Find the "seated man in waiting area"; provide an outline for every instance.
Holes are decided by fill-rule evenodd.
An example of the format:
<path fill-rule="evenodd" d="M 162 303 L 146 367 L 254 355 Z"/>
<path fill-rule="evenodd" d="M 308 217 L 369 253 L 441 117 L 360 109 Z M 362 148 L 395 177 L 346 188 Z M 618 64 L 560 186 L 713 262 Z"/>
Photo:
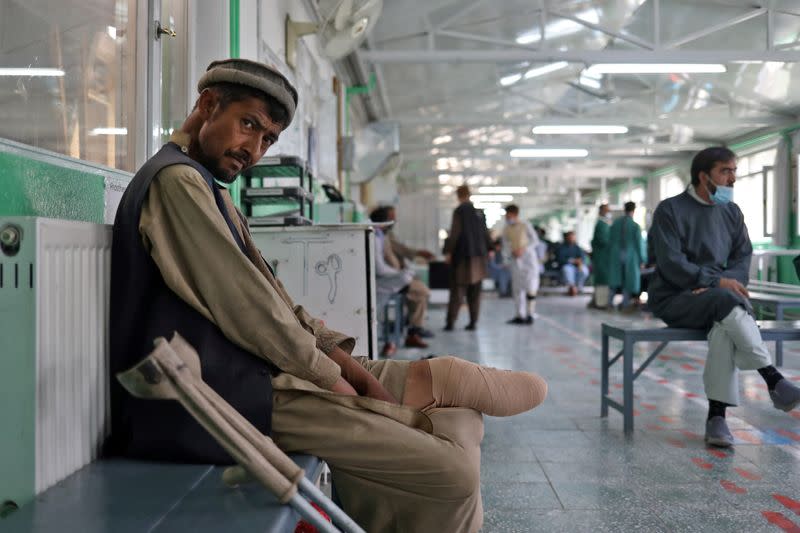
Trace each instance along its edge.
<path fill-rule="evenodd" d="M 691 163 L 691 183 L 683 193 L 661 202 L 654 213 L 653 223 L 648 237 L 652 240 L 656 270 L 648 286 L 649 306 L 654 313 L 672 327 L 708 329 L 708 354 L 704 372 L 705 389 L 709 402 L 705 439 L 710 444 L 727 448 L 734 443 L 725 420 L 726 407 L 739 404 L 737 370 L 757 370 L 766 382 L 774 407 L 788 412 L 800 404 L 800 390 L 784 378 L 771 363 L 771 359 L 753 317 L 747 289 L 752 248 L 742 212 L 732 200 L 736 169 L 736 155 L 725 147 L 712 147 L 699 152 Z"/>
<path fill-rule="evenodd" d="M 314 454 L 329 463 L 343 509 L 369 532 L 477 532 L 483 520 L 480 486 L 480 444 L 483 433 L 482 413 L 504 417 L 529 410 L 543 401 L 547 385 L 537 374 L 490 369 L 449 356 L 419 361 L 374 361 L 350 356 L 355 339 L 329 329 L 292 301 L 253 242 L 246 221 L 217 182 L 232 183 L 237 175 L 258 162 L 293 118 L 299 96 L 287 79 L 269 66 L 240 58 L 213 62 L 197 84 L 200 96 L 180 130 L 137 172 L 121 200 L 114 225 L 111 284 L 110 349 L 112 431 L 110 448 L 120 455 L 162 461 L 230 464 L 231 458 L 178 403 L 137 399 L 125 393 L 114 376 L 138 363 L 152 350 L 154 338 L 178 331 L 199 352 L 203 380 L 285 452 Z"/>
<path fill-rule="evenodd" d="M 564 241 L 557 249 L 556 254 L 556 258 L 561 269 L 562 279 L 567 286 L 568 295 L 574 296 L 583 290 L 584 284 L 589 275 L 589 271 L 586 262 L 586 252 L 576 243 L 576 236 L 574 231 L 569 231 L 564 234 Z"/>

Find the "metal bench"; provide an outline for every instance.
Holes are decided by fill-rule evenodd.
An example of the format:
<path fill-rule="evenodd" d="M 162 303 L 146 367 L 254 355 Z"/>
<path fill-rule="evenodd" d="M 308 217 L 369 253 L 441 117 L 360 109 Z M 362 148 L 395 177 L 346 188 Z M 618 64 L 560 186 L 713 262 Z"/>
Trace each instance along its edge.
<path fill-rule="evenodd" d="M 405 327 L 405 320 L 404 311 L 405 295 L 401 293 L 394 293 L 386 299 L 380 312 L 381 329 L 382 333 L 381 340 L 386 343 L 391 342 L 399 345 L 403 339 L 403 334 Z"/>
<path fill-rule="evenodd" d="M 634 426 L 633 401 L 634 381 L 663 350 L 670 341 L 707 341 L 707 334 L 706 330 L 661 327 L 639 322 L 618 322 L 613 324 L 603 323 L 601 330 L 602 339 L 601 356 L 601 417 L 607 417 L 609 406 L 623 413 L 625 434 L 631 434 Z M 800 321 L 759 321 L 759 326 L 763 341 L 775 341 L 800 340 Z M 623 367 L 623 402 L 620 403 L 609 397 L 609 368 L 621 359 Z M 656 342 L 660 343 L 639 367 L 634 370 L 634 345 L 639 342 Z M 609 352 L 610 338 L 621 340 L 623 344 L 622 349 L 611 359 Z"/>
<path fill-rule="evenodd" d="M 234 488 L 224 486 L 221 479 L 222 467 L 144 462 L 120 459 L 110 459 L 91 463 L 39 495 L 32 501 L 0 521 L 0 529 L 5 533 L 30 533 L 71 531 L 89 533 L 139 531 L 193 531 L 197 533 L 208 531 L 247 532 L 255 531 L 292 532 L 300 517 L 291 507 L 281 505 L 273 495 L 260 484 L 254 483 Z M 316 457 L 298 454 L 290 457 L 305 470 L 306 477 L 312 481 L 318 479 L 323 463 Z"/>
<path fill-rule="evenodd" d="M 787 295 L 756 292 L 750 292 L 749 298 L 752 304 L 761 306 L 774 308 L 776 322 L 784 320 L 784 310 L 788 308 L 800 308 L 800 295 Z M 775 354 L 776 366 L 783 366 L 783 340 L 776 340 Z"/>

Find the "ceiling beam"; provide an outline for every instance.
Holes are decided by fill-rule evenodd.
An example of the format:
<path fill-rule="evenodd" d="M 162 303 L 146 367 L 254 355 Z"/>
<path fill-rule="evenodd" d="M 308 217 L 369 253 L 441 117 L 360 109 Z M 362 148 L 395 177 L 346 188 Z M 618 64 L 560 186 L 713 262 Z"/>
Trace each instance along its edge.
<path fill-rule="evenodd" d="M 710 125 L 724 127 L 762 127 L 779 125 L 787 121 L 787 117 L 767 115 L 748 117 L 704 117 L 696 112 L 689 116 L 667 116 L 663 118 L 643 115 L 637 116 L 624 116 L 605 118 L 577 117 L 553 117 L 514 119 L 469 116 L 451 117 L 438 117 L 402 116 L 393 119 L 400 124 L 408 126 L 419 125 L 467 125 L 476 127 L 511 126 L 532 127 L 536 125 L 644 125 L 654 124 L 659 125 L 669 125 L 676 124 L 699 127 Z"/>
<path fill-rule="evenodd" d="M 698 39 L 729 28 L 736 25 L 767 13 L 767 8 L 760 8 L 742 14 L 717 24 L 689 34 L 664 44 L 664 49 L 673 49 Z"/>
<path fill-rule="evenodd" d="M 578 17 L 568 13 L 555 10 L 550 10 L 549 13 L 554 16 L 573 21 L 583 26 L 593 30 L 598 31 L 607 35 L 630 43 L 648 50 L 652 50 L 655 48 L 654 44 L 638 38 L 632 35 L 628 35 L 620 32 L 616 32 L 609 29 L 582 19 Z"/>
<path fill-rule="evenodd" d="M 436 174 L 462 175 L 468 177 L 475 175 L 483 175 L 495 178 L 524 178 L 534 179 L 551 177 L 556 178 L 582 178 L 587 179 L 616 178 L 634 178 L 643 176 L 652 170 L 648 168 L 607 166 L 603 167 L 568 167 L 559 165 L 549 168 L 538 168 L 534 167 L 482 172 L 472 171 L 459 172 L 453 171 L 431 171 Z"/>
<path fill-rule="evenodd" d="M 526 61 L 535 62 L 552 62 L 563 61 L 588 64 L 605 63 L 724 63 L 740 61 L 751 61 L 800 62 L 800 51 L 786 50 L 599 50 L 527 50 L 517 49 L 495 50 L 448 50 L 406 49 L 404 50 L 370 50 L 363 53 L 364 59 L 373 63 L 420 64 L 449 63 L 459 64 L 468 63 L 514 63 Z"/>
<path fill-rule="evenodd" d="M 483 143 L 475 145 L 465 144 L 401 144 L 401 150 L 404 154 L 434 149 L 438 149 L 441 153 L 436 157 L 448 157 L 443 151 L 472 150 L 484 150 L 491 149 L 508 150 L 520 148 L 568 148 L 585 147 L 593 151 L 598 150 L 639 150 L 646 149 L 656 151 L 695 151 L 705 149 L 708 145 L 704 143 L 671 143 L 633 144 L 620 141 L 621 142 L 589 142 L 555 143 L 551 142 L 531 144 L 493 144 Z"/>

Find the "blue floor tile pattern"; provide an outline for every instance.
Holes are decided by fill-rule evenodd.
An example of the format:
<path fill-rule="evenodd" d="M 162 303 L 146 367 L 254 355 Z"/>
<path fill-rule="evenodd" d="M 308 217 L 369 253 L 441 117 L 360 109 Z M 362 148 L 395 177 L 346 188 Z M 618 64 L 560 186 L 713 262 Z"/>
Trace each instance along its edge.
<path fill-rule="evenodd" d="M 728 421 L 737 443 L 731 450 L 707 449 L 703 442 L 706 405 L 702 380 L 706 343 L 672 343 L 636 382 L 636 427 L 631 439 L 623 436 L 621 414 L 611 411 L 608 419 L 600 419 L 600 323 L 621 318 L 616 312 L 586 310 L 587 297 L 543 296 L 537 300 L 537 318 L 533 327 L 505 324 L 513 315 L 513 302 L 485 294 L 477 331 L 464 331 L 467 319 L 464 309 L 453 332 L 443 332 L 445 308 L 431 308 L 426 325 L 437 334 L 427 349 L 399 349 L 396 359 L 416 359 L 429 354 L 452 354 L 489 366 L 535 371 L 547 379 L 550 393 L 544 404 L 532 412 L 509 418 L 485 417 L 485 436 L 482 447 L 482 490 L 485 512 L 484 532 L 677 532 L 800 531 L 800 411 L 786 414 L 773 408 L 762 379 L 754 372 L 740 373 L 742 405 L 728 410 Z M 784 343 L 785 365 L 781 370 L 787 378 L 800 382 L 800 343 Z M 621 370 L 613 368 L 610 379 L 612 393 L 621 397 Z M 654 346 L 639 343 L 636 354 L 643 360 Z M 636 319 L 654 321 L 643 313 Z"/>

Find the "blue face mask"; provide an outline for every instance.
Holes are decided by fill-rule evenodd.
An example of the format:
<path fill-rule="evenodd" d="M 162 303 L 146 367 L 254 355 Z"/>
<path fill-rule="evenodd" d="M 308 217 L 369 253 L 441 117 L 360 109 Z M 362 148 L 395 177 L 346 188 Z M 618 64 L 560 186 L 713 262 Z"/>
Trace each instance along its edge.
<path fill-rule="evenodd" d="M 710 195 L 712 202 L 717 205 L 723 205 L 733 201 L 733 197 L 734 193 L 733 187 L 723 186 L 717 185 L 716 189 L 714 193 Z"/>

